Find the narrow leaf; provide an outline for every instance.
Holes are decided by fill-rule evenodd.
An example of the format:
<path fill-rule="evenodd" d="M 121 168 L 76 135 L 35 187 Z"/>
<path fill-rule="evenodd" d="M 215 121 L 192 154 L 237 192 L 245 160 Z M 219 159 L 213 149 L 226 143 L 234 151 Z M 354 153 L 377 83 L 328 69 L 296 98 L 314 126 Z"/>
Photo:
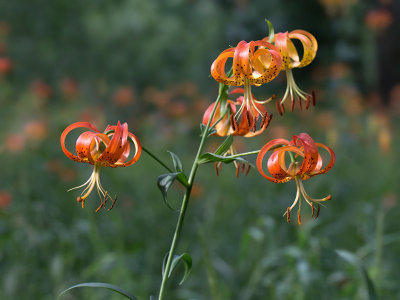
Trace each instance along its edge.
<path fill-rule="evenodd" d="M 205 132 L 206 126 L 207 125 L 205 125 L 201 123 L 200 125 L 201 135 L 202 137 Z M 209 128 L 207 136 L 208 137 L 212 135 L 217 132 L 214 128 Z"/>
<path fill-rule="evenodd" d="M 369 300 L 378 300 L 379 298 L 377 294 L 375 289 L 374 284 L 369 276 L 367 271 L 362 263 L 358 257 L 352 253 L 348 251 L 344 250 L 335 250 L 338 255 L 344 260 L 349 263 L 355 266 L 362 273 L 364 280 L 366 284 L 369 297 Z"/>
<path fill-rule="evenodd" d="M 166 151 L 169 152 L 172 158 L 174 166 L 176 172 L 183 172 L 183 169 L 181 161 L 178 156 L 174 153 L 170 151 Z"/>
<path fill-rule="evenodd" d="M 180 255 L 175 255 L 172 261 L 171 267 L 169 272 L 168 277 L 170 277 L 173 271 L 179 262 L 182 262 L 184 266 L 185 269 L 184 274 L 179 284 L 180 285 L 185 281 L 189 274 L 191 270 L 192 266 L 192 260 L 191 256 L 187 253 L 184 253 Z"/>
<path fill-rule="evenodd" d="M 230 163 L 234 161 L 236 161 L 248 164 L 252 166 L 248 161 L 240 157 L 230 158 L 232 157 L 219 155 L 216 154 L 207 152 L 201 155 L 198 160 L 198 163 L 201 164 L 213 162 L 217 162 Z"/>
<path fill-rule="evenodd" d="M 269 30 L 269 43 L 272 43 L 274 39 L 274 28 L 271 22 L 267 19 L 264 20 L 267 22 Z"/>
<path fill-rule="evenodd" d="M 216 155 L 222 155 L 228 151 L 231 146 L 233 142 L 233 136 L 231 135 L 229 135 L 225 140 L 219 147 L 215 152 Z"/>
<path fill-rule="evenodd" d="M 129 299 L 132 300 L 136 300 L 138 299 L 125 290 L 117 286 L 110 284 L 106 283 L 94 282 L 90 282 L 88 283 L 83 283 L 72 286 L 60 293 L 58 297 L 56 298 L 58 299 L 64 294 L 69 291 L 76 288 L 87 287 L 101 288 L 105 288 L 124 296 Z"/>
<path fill-rule="evenodd" d="M 188 182 L 185 174 L 181 172 L 178 172 L 174 173 L 170 173 L 164 174 L 159 176 L 157 180 L 157 185 L 159 188 L 162 194 L 164 202 L 170 209 L 175 210 L 169 204 L 167 200 L 167 194 L 168 190 L 174 181 L 177 179 L 185 186 L 187 186 Z"/>

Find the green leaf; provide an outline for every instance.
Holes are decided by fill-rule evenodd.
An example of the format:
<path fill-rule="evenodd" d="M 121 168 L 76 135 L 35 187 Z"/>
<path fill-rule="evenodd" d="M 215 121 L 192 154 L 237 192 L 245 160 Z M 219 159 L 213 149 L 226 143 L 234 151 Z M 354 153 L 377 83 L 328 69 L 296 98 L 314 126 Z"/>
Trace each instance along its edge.
<path fill-rule="evenodd" d="M 157 185 L 161 191 L 162 193 L 163 199 L 165 203 L 170 209 L 175 210 L 169 204 L 167 200 L 167 194 L 168 190 L 174 181 L 177 179 L 185 186 L 188 186 L 188 182 L 186 176 L 183 172 L 176 172 L 174 173 L 170 173 L 164 174 L 159 176 L 157 180 Z"/>
<path fill-rule="evenodd" d="M 206 128 L 206 124 L 205 126 L 202 122 L 200 125 L 201 135 L 202 137 L 204 133 Z M 208 137 L 212 135 L 217 132 L 214 128 L 209 128 L 209 130 L 207 136 Z"/>
<path fill-rule="evenodd" d="M 352 253 L 348 251 L 344 250 L 335 250 L 336 253 L 344 260 L 349 263 L 353 265 L 358 269 L 359 269 L 363 276 L 364 280 L 366 284 L 369 297 L 369 300 L 378 300 L 379 298 L 377 294 L 375 289 L 374 284 L 369 276 L 367 271 L 362 263 L 358 257 Z"/>
<path fill-rule="evenodd" d="M 178 156 L 174 153 L 170 151 L 166 151 L 169 152 L 172 158 L 174 166 L 176 172 L 183 172 L 183 169 L 181 161 Z"/>
<path fill-rule="evenodd" d="M 274 38 L 274 29 L 272 23 L 267 19 L 264 20 L 267 22 L 269 30 L 269 43 L 272 43 Z"/>
<path fill-rule="evenodd" d="M 227 156 L 223 156 L 208 152 L 201 155 L 198 160 L 198 163 L 201 164 L 213 162 L 215 162 L 230 163 L 234 161 L 238 161 L 239 162 L 248 164 L 252 166 L 248 161 L 240 157 L 230 158 L 232 157 Z"/>
<path fill-rule="evenodd" d="M 180 285 L 186 280 L 191 270 L 192 266 L 192 260 L 191 256 L 187 253 L 184 253 L 180 255 L 174 255 L 174 257 L 172 261 L 170 270 L 168 276 L 169 277 L 170 277 L 173 271 L 180 261 L 181 262 L 182 262 L 184 266 L 185 269 L 184 274 L 179 284 Z"/>
<path fill-rule="evenodd" d="M 72 286 L 60 293 L 57 298 L 58 299 L 64 294 L 69 291 L 76 288 L 87 287 L 101 288 L 105 288 L 120 294 L 131 300 L 136 300 L 138 299 L 125 290 L 117 286 L 111 284 L 105 283 L 94 282 L 90 282 L 88 283 L 83 283 Z"/>
<path fill-rule="evenodd" d="M 233 136 L 231 135 L 229 135 L 225 140 L 219 147 L 215 152 L 216 155 L 222 155 L 228 151 L 231 146 L 233 142 Z"/>

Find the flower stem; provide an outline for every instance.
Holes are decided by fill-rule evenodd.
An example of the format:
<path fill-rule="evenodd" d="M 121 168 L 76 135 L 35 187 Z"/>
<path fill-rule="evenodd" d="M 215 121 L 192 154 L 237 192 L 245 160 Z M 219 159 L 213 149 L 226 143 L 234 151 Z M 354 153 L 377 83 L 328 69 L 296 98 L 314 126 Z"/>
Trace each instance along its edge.
<path fill-rule="evenodd" d="M 166 264 L 163 275 L 159 293 L 158 300 L 162 300 L 165 292 L 166 285 L 169 275 L 175 250 L 177 243 L 182 227 L 191 193 L 192 188 L 194 181 L 195 176 L 199 165 L 198 160 L 200 156 L 207 138 L 211 123 L 218 105 L 222 98 L 223 94 L 227 92 L 228 87 L 224 85 L 222 86 L 220 85 L 219 93 L 210 117 L 203 135 L 202 136 L 198 150 L 192 166 L 185 192 L 181 205 L 179 217 L 177 223 L 172 241 L 170 247 Z"/>

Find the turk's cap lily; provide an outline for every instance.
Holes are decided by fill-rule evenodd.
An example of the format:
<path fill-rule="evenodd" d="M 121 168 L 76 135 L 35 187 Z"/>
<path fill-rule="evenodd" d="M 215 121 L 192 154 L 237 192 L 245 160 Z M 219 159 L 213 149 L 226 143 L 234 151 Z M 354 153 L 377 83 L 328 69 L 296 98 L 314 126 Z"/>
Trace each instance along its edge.
<path fill-rule="evenodd" d="M 263 104 L 272 100 L 274 96 L 266 100 L 262 101 L 256 100 L 253 94 L 246 98 L 247 97 L 242 95 L 245 94 L 245 90 L 241 88 L 236 88 L 229 93 L 230 95 L 235 94 L 242 94 L 234 101 L 228 99 L 223 110 L 220 104 L 218 105 L 211 124 L 216 130 L 215 135 L 220 136 L 226 136 L 231 135 L 235 136 L 252 137 L 261 134 L 268 126 L 272 118 L 272 114 L 269 114 L 262 104 Z M 206 110 L 203 116 L 202 123 L 206 126 L 211 116 L 211 113 L 216 103 L 212 103 Z M 257 125 L 259 125 L 259 129 L 257 129 Z"/>
<path fill-rule="evenodd" d="M 104 132 L 102 133 L 94 126 L 88 122 L 79 122 L 69 125 L 63 132 L 61 136 L 61 146 L 64 153 L 67 157 L 75 161 L 95 165 L 114 167 L 123 167 L 130 166 L 138 160 L 141 154 L 141 145 L 137 137 L 128 131 L 128 127 L 127 123 L 122 124 L 118 121 L 118 125 L 108 125 Z M 65 140 L 68 134 L 73 130 L 79 128 L 86 128 L 92 130 L 83 132 L 76 141 L 76 155 L 71 153 L 65 146 Z M 127 159 L 131 151 L 130 140 L 135 147 L 135 152 L 132 158 L 128 162 Z"/>
<path fill-rule="evenodd" d="M 317 41 L 314 36 L 310 33 L 306 31 L 302 30 L 293 30 L 295 31 L 280 33 L 276 33 L 274 36 L 274 43 L 275 47 L 279 50 L 282 60 L 282 69 L 284 70 L 296 68 L 301 68 L 306 66 L 310 64 L 314 59 L 316 55 L 318 49 L 318 45 Z M 301 59 L 300 58 L 297 50 L 292 40 L 299 40 L 303 47 L 303 55 Z M 268 37 L 263 39 L 268 41 Z"/>
<path fill-rule="evenodd" d="M 216 58 L 211 67 L 211 75 L 218 82 L 233 86 L 241 86 L 246 84 L 259 86 L 272 80 L 278 75 L 281 69 L 282 63 L 281 57 L 277 48 L 269 42 L 261 40 L 248 42 L 244 41 L 240 41 L 236 47 L 229 48 L 225 50 Z M 232 74 L 229 78 L 225 70 L 228 59 L 232 59 Z"/>
<path fill-rule="evenodd" d="M 70 190 L 86 187 L 77 199 L 77 201 L 82 203 L 83 208 L 85 200 L 90 194 L 95 186 L 99 195 L 103 199 L 96 211 L 100 210 L 101 208 L 105 207 L 107 200 L 113 200 L 109 210 L 113 207 L 117 198 L 112 199 L 108 192 L 104 189 L 101 183 L 99 174 L 100 168 L 105 166 L 114 168 L 119 167 L 126 167 L 132 165 L 139 159 L 142 149 L 140 142 L 136 136 L 129 132 L 127 123 L 122 124 L 118 121 L 117 125 L 108 125 L 103 134 L 93 125 L 88 122 L 79 122 L 69 125 L 63 132 L 61 136 L 61 146 L 65 155 L 72 160 L 83 163 L 88 163 L 94 165 L 94 169 L 89 179 L 83 184 Z M 66 137 L 71 131 L 78 128 L 90 129 L 90 131 L 85 131 L 79 135 L 76 141 L 76 154 L 71 153 L 65 146 Z M 135 147 L 133 152 L 130 143 Z M 131 153 L 133 153 L 132 158 L 128 159 Z"/>
<path fill-rule="evenodd" d="M 311 206 L 313 216 L 314 214 L 314 203 L 318 204 L 318 210 L 317 217 L 319 212 L 319 203 L 331 199 L 330 195 L 320 199 L 311 198 L 306 192 L 302 181 L 306 180 L 314 176 L 326 173 L 332 168 L 335 162 L 335 155 L 332 149 L 325 145 L 320 143 L 315 143 L 311 137 L 306 133 L 301 133 L 293 138 L 291 142 L 285 139 L 274 139 L 267 143 L 260 151 L 257 158 L 257 168 L 261 175 L 271 182 L 280 183 L 287 182 L 291 180 L 295 180 L 297 188 L 297 192 L 295 200 L 286 213 L 288 222 L 290 222 L 290 212 L 299 201 L 300 195 L 302 195 L 306 202 Z M 330 157 L 328 162 L 324 164 L 322 157 L 319 152 L 320 147 L 328 153 Z M 267 152 L 272 152 L 267 160 L 267 167 L 269 175 L 264 171 L 263 165 Z M 291 163 L 287 167 L 286 158 L 287 153 L 291 158 Z M 298 215 L 298 222 L 301 223 L 300 218 L 300 208 L 301 204 L 299 204 Z"/>
<path fill-rule="evenodd" d="M 305 92 L 299 88 L 294 79 L 292 71 L 293 68 L 301 68 L 310 64 L 315 58 L 318 48 L 318 43 L 314 36 L 309 32 L 302 30 L 293 30 L 295 31 L 280 33 L 275 33 L 273 41 L 275 46 L 279 51 L 282 58 L 282 69 L 285 70 L 287 81 L 287 87 L 284 95 L 280 101 L 276 102 L 278 112 L 281 116 L 285 112 L 284 103 L 287 99 L 291 99 L 291 111 L 293 111 L 295 105 L 295 101 L 299 100 L 299 108 L 303 109 L 303 101 L 305 109 L 309 108 L 311 102 L 315 107 L 316 101 L 315 92 L 309 93 Z M 301 42 L 303 49 L 303 56 L 300 58 L 293 40 L 298 40 Z M 268 41 L 268 37 L 263 39 Z"/>

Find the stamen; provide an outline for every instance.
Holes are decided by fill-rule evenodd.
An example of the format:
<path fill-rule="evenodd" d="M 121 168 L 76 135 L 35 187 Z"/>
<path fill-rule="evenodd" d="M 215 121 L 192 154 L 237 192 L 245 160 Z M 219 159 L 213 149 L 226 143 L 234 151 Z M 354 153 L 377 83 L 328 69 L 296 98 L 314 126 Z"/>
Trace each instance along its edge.
<path fill-rule="evenodd" d="M 230 118 L 231 125 L 234 132 L 237 132 L 238 130 L 238 125 L 236 120 L 233 114 L 232 114 Z"/>
<path fill-rule="evenodd" d="M 281 110 L 280 101 L 277 101 L 276 104 L 277 109 L 278 113 L 282 116 L 283 114 Z"/>
<path fill-rule="evenodd" d="M 108 211 L 112 210 L 112 209 L 114 206 L 117 200 L 117 196 L 116 195 L 109 209 L 108 210 Z"/>
<path fill-rule="evenodd" d="M 247 176 L 251 168 L 251 167 L 252 166 L 248 165 L 245 175 L 246 176 Z"/>
<path fill-rule="evenodd" d="M 245 169 L 246 165 L 245 167 L 245 164 L 241 164 L 241 168 L 240 173 L 243 173 Z"/>
<path fill-rule="evenodd" d="M 260 124 L 260 128 L 263 128 L 265 122 L 268 117 L 268 113 L 267 112 L 263 115 L 262 120 Z"/>
<path fill-rule="evenodd" d="M 273 114 L 269 115 L 267 121 L 266 119 L 266 124 L 264 125 L 264 129 L 266 129 L 269 125 L 272 119 L 273 115 L 271 115 Z"/>
<path fill-rule="evenodd" d="M 314 217 L 314 207 L 313 203 L 309 204 L 311 205 L 312 217 Z"/>
<path fill-rule="evenodd" d="M 83 198 L 79 196 L 78 198 L 77 196 L 77 202 L 81 202 L 82 204 L 82 208 L 84 208 L 84 202 L 85 202 Z"/>
<path fill-rule="evenodd" d="M 301 225 L 300 211 L 300 210 L 299 208 L 297 215 L 298 221 L 298 225 Z"/>
<path fill-rule="evenodd" d="M 283 104 L 281 102 L 280 104 L 282 112 L 283 113 L 285 113 L 285 108 Z"/>
<path fill-rule="evenodd" d="M 291 112 L 293 112 L 294 108 L 295 102 L 296 101 L 292 100 L 291 107 Z"/>
<path fill-rule="evenodd" d="M 238 178 L 240 166 L 239 162 L 236 166 L 236 178 Z"/>
<path fill-rule="evenodd" d="M 219 176 L 218 164 L 216 161 L 214 164 L 215 168 L 216 176 Z"/>
<path fill-rule="evenodd" d="M 255 115 L 253 118 L 253 126 L 252 128 L 253 134 L 256 130 L 256 126 L 257 118 Z"/>
<path fill-rule="evenodd" d="M 302 110 L 302 100 L 299 96 L 298 101 L 299 99 L 299 105 L 301 112 Z"/>
<path fill-rule="evenodd" d="M 287 222 L 290 223 L 290 209 L 288 206 L 286 214 L 287 216 Z"/>
<path fill-rule="evenodd" d="M 317 209 L 317 213 L 314 219 L 318 218 L 320 210 L 320 206 L 318 203 Z"/>
<path fill-rule="evenodd" d="M 316 96 L 314 91 L 312 91 L 312 102 L 313 106 L 316 106 Z"/>
<path fill-rule="evenodd" d="M 307 94 L 306 103 L 306 107 L 307 111 L 310 105 L 310 99 L 311 101 L 310 96 L 311 95 Z"/>
<path fill-rule="evenodd" d="M 246 115 L 248 126 L 249 127 L 251 127 L 250 114 L 248 110 L 246 111 Z"/>

